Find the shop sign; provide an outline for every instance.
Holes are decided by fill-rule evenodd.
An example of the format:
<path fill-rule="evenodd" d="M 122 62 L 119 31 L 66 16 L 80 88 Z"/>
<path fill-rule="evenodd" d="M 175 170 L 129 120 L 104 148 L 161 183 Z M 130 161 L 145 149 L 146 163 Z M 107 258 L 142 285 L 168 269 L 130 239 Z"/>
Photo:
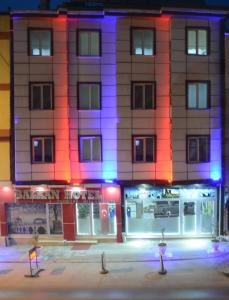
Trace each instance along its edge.
<path fill-rule="evenodd" d="M 18 189 L 16 190 L 15 191 L 15 196 L 16 200 L 28 200 L 32 199 L 37 200 L 60 200 L 68 202 L 70 201 L 81 202 L 88 202 L 95 201 L 99 202 L 103 200 L 102 199 L 101 191 L 97 189 L 98 190 L 91 190 L 93 189 L 86 190 L 82 190 L 76 191 L 60 189 L 53 189 L 46 191 L 34 191 L 30 189 Z"/>

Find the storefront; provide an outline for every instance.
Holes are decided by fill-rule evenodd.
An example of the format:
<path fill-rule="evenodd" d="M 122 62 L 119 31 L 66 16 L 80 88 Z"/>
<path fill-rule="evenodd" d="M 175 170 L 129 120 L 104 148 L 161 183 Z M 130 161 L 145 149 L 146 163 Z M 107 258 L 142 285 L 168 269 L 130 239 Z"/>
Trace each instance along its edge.
<path fill-rule="evenodd" d="M 5 210 L 7 229 L 7 234 L 20 235 L 44 235 L 48 236 L 57 235 L 62 237 L 67 240 L 73 240 L 83 238 L 111 238 L 121 241 L 121 217 L 120 190 L 118 186 L 114 185 L 94 185 L 86 184 L 81 186 L 66 186 L 60 187 L 40 185 L 42 186 L 36 186 L 22 187 L 18 186 L 14 188 L 14 198 L 11 202 L 5 203 Z"/>
<path fill-rule="evenodd" d="M 161 234 L 161 230 L 164 229 L 167 236 L 182 237 L 199 237 L 210 236 L 216 231 L 217 225 L 217 188 L 209 186 L 199 185 L 172 187 L 155 187 L 147 185 L 142 185 L 134 187 L 125 187 L 124 190 L 125 227 L 127 236 L 140 237 L 157 237 Z"/>

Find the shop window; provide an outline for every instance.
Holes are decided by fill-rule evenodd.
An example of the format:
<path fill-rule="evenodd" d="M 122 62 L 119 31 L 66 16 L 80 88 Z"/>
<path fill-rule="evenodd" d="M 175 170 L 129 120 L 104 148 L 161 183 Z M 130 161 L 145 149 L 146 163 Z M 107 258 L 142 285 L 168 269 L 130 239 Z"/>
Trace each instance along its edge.
<path fill-rule="evenodd" d="M 188 136 L 187 139 L 187 162 L 190 163 L 196 163 L 209 162 L 210 158 L 209 136 Z"/>
<path fill-rule="evenodd" d="M 196 82 L 192 81 L 188 81 L 187 84 L 187 108 L 190 109 L 205 109 L 209 108 L 209 101 L 210 97 L 209 88 L 210 84 L 211 83 L 202 81 Z"/>
<path fill-rule="evenodd" d="M 52 30 L 50 29 L 31 29 L 30 27 L 29 32 L 29 55 L 32 56 L 51 56 L 52 54 Z"/>
<path fill-rule="evenodd" d="M 155 162 L 155 136 L 134 136 L 133 139 L 133 162 Z"/>
<path fill-rule="evenodd" d="M 53 163 L 54 161 L 54 137 L 52 136 L 46 136 L 44 137 L 34 137 L 30 138 L 32 139 L 32 163 Z"/>
<path fill-rule="evenodd" d="M 133 109 L 155 109 L 155 82 L 133 82 L 132 85 L 132 105 Z"/>
<path fill-rule="evenodd" d="M 30 106 L 32 110 L 46 110 L 53 109 L 53 83 L 47 83 L 30 83 Z"/>
<path fill-rule="evenodd" d="M 52 235 L 56 235 L 63 234 L 62 217 L 62 209 L 60 204 L 39 204 L 25 203 L 21 204 L 17 203 L 11 203 L 6 205 L 7 218 L 8 230 L 9 234 L 29 234 L 34 235 L 36 234 L 41 235 L 45 234 Z"/>
<path fill-rule="evenodd" d="M 78 102 L 79 109 L 84 110 L 99 110 L 100 108 L 101 87 L 100 83 L 79 83 L 78 86 L 78 98 L 79 104 Z"/>
<path fill-rule="evenodd" d="M 209 30 L 205 28 L 187 28 L 187 37 L 186 35 L 187 42 L 186 40 L 187 46 L 187 54 L 190 55 L 198 55 L 202 56 L 210 54 L 209 53 Z"/>
<path fill-rule="evenodd" d="M 81 162 L 92 162 L 101 161 L 101 136 L 80 136 L 80 158 Z"/>
<path fill-rule="evenodd" d="M 132 28 L 131 32 L 132 42 L 132 51 L 131 51 L 133 55 L 142 55 L 146 56 L 155 55 L 155 30 L 151 28 Z"/>
<path fill-rule="evenodd" d="M 100 46 L 101 42 L 101 35 L 99 30 L 85 30 L 81 29 L 77 31 L 77 44 L 78 56 L 100 56 L 101 54 Z"/>

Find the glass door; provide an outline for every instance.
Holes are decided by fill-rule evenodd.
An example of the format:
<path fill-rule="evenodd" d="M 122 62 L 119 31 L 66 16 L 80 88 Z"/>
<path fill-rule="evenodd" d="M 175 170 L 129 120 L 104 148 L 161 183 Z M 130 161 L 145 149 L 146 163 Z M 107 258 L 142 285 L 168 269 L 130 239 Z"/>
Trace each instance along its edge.
<path fill-rule="evenodd" d="M 183 203 L 183 234 L 186 235 L 191 235 L 196 234 L 197 226 L 197 208 L 196 201 L 194 200 L 184 200 Z"/>
<path fill-rule="evenodd" d="M 86 204 L 76 204 L 77 214 L 77 234 L 80 235 L 102 236 L 109 235 L 116 235 L 116 203 L 88 203 Z"/>

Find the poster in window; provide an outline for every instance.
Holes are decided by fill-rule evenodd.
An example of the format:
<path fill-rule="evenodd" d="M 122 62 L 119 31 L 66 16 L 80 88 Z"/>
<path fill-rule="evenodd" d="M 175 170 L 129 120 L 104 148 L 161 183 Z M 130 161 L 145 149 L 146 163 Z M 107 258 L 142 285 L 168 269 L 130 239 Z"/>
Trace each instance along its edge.
<path fill-rule="evenodd" d="M 184 202 L 184 215 L 195 215 L 195 202 Z"/>
<path fill-rule="evenodd" d="M 175 217 L 179 217 L 179 201 L 156 201 L 155 212 L 155 218 L 164 218 Z"/>
<path fill-rule="evenodd" d="M 49 218 L 50 234 L 61 234 L 63 233 L 62 224 L 62 214 L 61 205 L 59 204 L 49 204 Z"/>

